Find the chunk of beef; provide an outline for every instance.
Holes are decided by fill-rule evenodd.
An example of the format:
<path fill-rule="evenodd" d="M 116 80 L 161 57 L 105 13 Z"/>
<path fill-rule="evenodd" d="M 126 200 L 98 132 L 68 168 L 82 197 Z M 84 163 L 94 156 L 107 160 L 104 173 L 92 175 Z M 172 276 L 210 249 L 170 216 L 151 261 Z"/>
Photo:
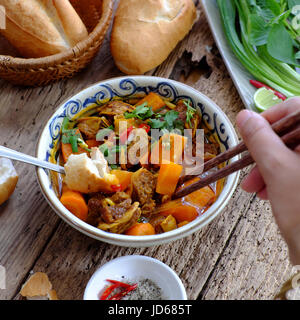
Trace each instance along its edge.
<path fill-rule="evenodd" d="M 107 223 L 112 223 L 121 218 L 126 212 L 130 208 L 132 201 L 130 196 L 123 192 L 119 192 L 115 194 L 110 198 L 106 198 L 102 196 L 97 195 L 91 198 L 88 202 L 89 213 L 89 217 L 94 220 L 93 226 L 95 223 L 99 223 L 99 221 L 103 221 Z"/>
<path fill-rule="evenodd" d="M 218 155 L 218 149 L 217 145 L 210 143 L 205 143 L 204 146 L 204 152 L 207 153 L 208 153 L 215 156 Z"/>
<path fill-rule="evenodd" d="M 179 100 L 176 105 L 175 111 L 177 111 L 179 113 L 178 118 L 179 120 L 183 121 L 184 124 L 186 122 L 187 114 L 186 116 L 187 111 L 187 107 L 184 102 L 183 100 Z"/>
<path fill-rule="evenodd" d="M 100 128 L 102 120 L 98 117 L 85 117 L 87 118 L 82 118 L 78 120 L 78 127 L 81 133 L 83 133 L 86 139 L 95 139 L 98 132 Z"/>
<path fill-rule="evenodd" d="M 134 202 L 121 218 L 112 223 L 109 223 L 101 222 L 98 224 L 98 228 L 105 231 L 119 234 L 123 233 L 137 222 L 141 215 L 141 211 L 139 207 L 139 202 Z"/>
<path fill-rule="evenodd" d="M 144 168 L 141 168 L 132 175 L 131 185 L 132 191 L 132 199 L 139 202 L 142 212 L 142 214 L 147 216 L 151 214 L 154 209 L 156 205 L 154 198 L 153 200 L 154 193 L 156 186 L 157 178 L 151 172 Z"/>
<path fill-rule="evenodd" d="M 98 109 L 101 116 L 102 115 L 106 115 L 111 116 L 122 115 L 126 112 L 133 112 L 131 111 L 135 108 L 133 106 L 124 102 L 115 100 L 117 101 L 111 101 L 106 104 Z"/>

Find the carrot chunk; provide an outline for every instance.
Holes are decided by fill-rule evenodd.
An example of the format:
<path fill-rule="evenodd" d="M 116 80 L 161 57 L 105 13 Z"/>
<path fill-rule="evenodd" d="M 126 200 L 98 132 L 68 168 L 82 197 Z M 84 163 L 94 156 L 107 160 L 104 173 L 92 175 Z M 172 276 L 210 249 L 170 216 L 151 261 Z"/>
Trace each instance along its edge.
<path fill-rule="evenodd" d="M 137 106 L 147 103 L 148 108 L 149 107 L 152 107 L 152 109 L 154 112 L 160 109 L 166 105 L 166 104 L 162 98 L 157 94 L 153 92 L 150 92 L 149 94 L 139 101 L 136 105 Z"/>
<path fill-rule="evenodd" d="M 190 222 L 197 218 L 201 209 L 205 208 L 210 205 L 216 200 L 216 196 L 213 190 L 209 187 L 205 187 L 192 193 L 181 199 L 181 203 L 179 205 L 177 200 L 171 201 L 161 206 L 161 210 L 160 214 L 165 216 L 172 215 L 179 222 L 189 221 Z M 182 185 L 180 189 L 182 189 L 191 184 L 199 180 L 201 178 L 195 178 Z M 166 208 L 164 211 L 164 207 Z"/>
<path fill-rule="evenodd" d="M 127 230 L 125 234 L 127 235 L 136 236 L 154 235 L 155 234 L 155 230 L 153 226 L 149 223 L 137 223 Z"/>
<path fill-rule="evenodd" d="M 65 189 L 62 195 L 60 200 L 63 205 L 72 213 L 77 217 L 82 220 L 85 221 L 87 220 L 88 212 L 88 207 L 85 200 L 83 196 L 80 192 L 73 191 L 68 189 Z"/>
<path fill-rule="evenodd" d="M 179 179 L 182 172 L 183 168 L 181 165 L 171 162 L 169 163 L 162 163 L 159 171 L 157 183 L 156 190 L 157 193 L 165 195 L 169 195 L 173 194 L 176 188 Z"/>
<path fill-rule="evenodd" d="M 120 187 L 120 191 L 123 191 L 127 189 L 131 182 L 131 179 L 133 172 L 131 172 L 124 170 L 114 169 L 116 170 L 111 170 L 111 172 L 110 173 L 114 175 L 118 178 Z"/>

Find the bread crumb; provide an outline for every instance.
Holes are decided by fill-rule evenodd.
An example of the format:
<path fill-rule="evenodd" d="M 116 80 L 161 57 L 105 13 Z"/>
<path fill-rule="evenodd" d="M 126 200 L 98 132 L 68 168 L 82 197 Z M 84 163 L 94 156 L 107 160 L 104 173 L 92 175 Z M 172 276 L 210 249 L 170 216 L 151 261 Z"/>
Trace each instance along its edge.
<path fill-rule="evenodd" d="M 37 272 L 33 274 L 30 277 L 22 287 L 20 293 L 23 297 L 25 297 L 29 300 L 58 300 L 58 298 L 55 290 L 52 289 L 52 284 L 49 280 L 47 274 L 41 272 Z"/>

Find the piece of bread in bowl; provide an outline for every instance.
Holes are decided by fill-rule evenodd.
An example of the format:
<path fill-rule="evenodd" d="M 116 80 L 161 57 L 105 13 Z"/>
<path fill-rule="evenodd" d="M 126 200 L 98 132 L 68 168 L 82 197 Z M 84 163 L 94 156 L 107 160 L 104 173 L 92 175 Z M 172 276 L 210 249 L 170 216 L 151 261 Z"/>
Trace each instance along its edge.
<path fill-rule="evenodd" d="M 103 192 L 112 192 L 112 186 L 117 186 L 119 182 L 118 178 L 114 175 L 109 173 L 109 170 L 107 162 L 102 153 L 98 148 L 92 148 L 91 157 L 90 159 L 86 153 L 81 154 L 77 155 L 73 154 L 69 157 L 67 162 L 64 167 L 66 174 L 64 180 L 68 188 L 74 191 L 78 191 L 86 194 L 90 193 Z"/>
<path fill-rule="evenodd" d="M 0 205 L 4 203 L 11 196 L 14 191 L 18 181 L 18 175 L 11 161 L 11 160 L 4 158 L 0 158 Z"/>
<path fill-rule="evenodd" d="M 0 5 L 5 8 L 6 16 L 6 28 L 0 31 L 15 48 L 17 48 L 21 56 L 28 58 L 36 58 L 53 55 L 61 52 L 74 46 L 80 41 L 88 36 L 88 32 L 83 22 L 73 7 L 68 0 L 28 0 L 24 1 L 8 0 L 0 0 Z"/>
<path fill-rule="evenodd" d="M 120 0 L 116 13 L 113 26 L 111 38 L 111 50 L 115 63 L 120 70 L 127 74 L 142 74 L 156 67 L 162 63 L 176 46 L 187 34 L 191 29 L 197 17 L 196 9 L 193 0 Z"/>

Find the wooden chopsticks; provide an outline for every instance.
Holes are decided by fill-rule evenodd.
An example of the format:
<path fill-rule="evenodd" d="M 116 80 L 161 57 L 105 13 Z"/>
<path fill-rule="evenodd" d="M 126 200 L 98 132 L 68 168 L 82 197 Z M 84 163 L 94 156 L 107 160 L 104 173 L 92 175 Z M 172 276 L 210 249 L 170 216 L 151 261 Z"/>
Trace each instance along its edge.
<path fill-rule="evenodd" d="M 179 199 L 193 192 L 219 180 L 254 163 L 254 161 L 249 153 L 248 153 L 242 157 L 242 158 L 207 176 L 181 190 L 177 189 L 171 199 Z M 300 122 L 300 111 L 297 111 L 278 121 L 273 124 L 272 128 L 281 138 L 288 147 L 293 148 L 300 144 L 300 127 L 296 127 Z M 248 150 L 243 141 L 236 146 L 220 154 L 214 158 L 203 164 L 203 173 L 240 154 Z M 178 184 L 178 186 L 196 176 L 194 175 L 188 175 L 181 178 Z M 199 168 L 196 169 L 199 173 Z"/>

